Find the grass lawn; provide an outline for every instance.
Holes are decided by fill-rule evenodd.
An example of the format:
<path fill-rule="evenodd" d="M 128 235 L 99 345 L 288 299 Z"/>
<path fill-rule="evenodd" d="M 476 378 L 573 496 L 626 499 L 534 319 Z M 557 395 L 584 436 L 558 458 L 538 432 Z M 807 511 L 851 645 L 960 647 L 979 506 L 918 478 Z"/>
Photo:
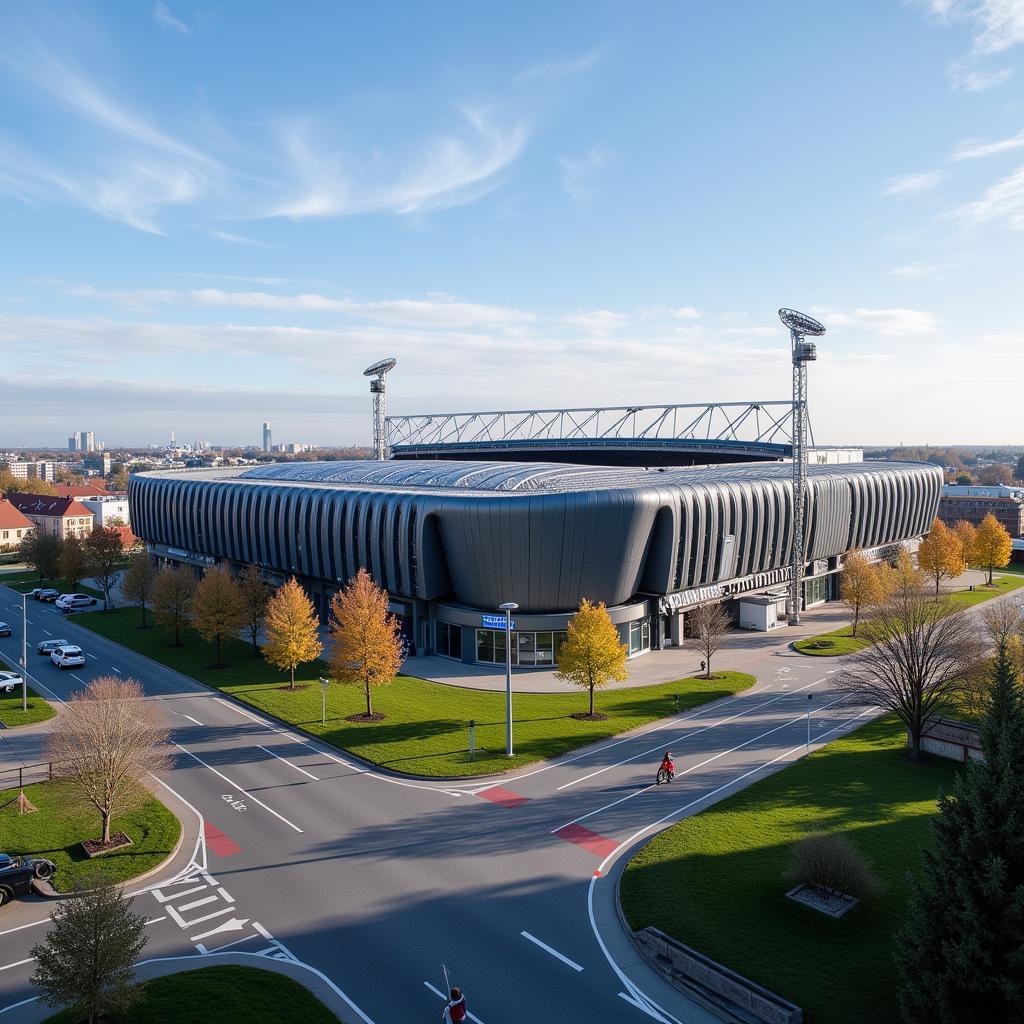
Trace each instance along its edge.
<path fill-rule="evenodd" d="M 802 654 L 813 656 L 836 656 L 854 653 L 868 644 L 862 637 L 852 637 L 852 626 L 847 626 L 840 629 L 794 642 L 794 648 Z"/>
<path fill-rule="evenodd" d="M 1006 593 L 1014 591 L 1024 586 L 1024 578 L 1014 575 L 1004 576 L 994 575 L 993 586 L 983 585 L 974 590 L 960 591 L 950 594 L 949 598 L 957 607 L 970 607 Z"/>
<path fill-rule="evenodd" d="M 20 593 L 25 593 L 37 587 L 47 587 L 56 589 L 61 593 L 84 593 L 101 600 L 103 596 L 101 591 L 93 587 L 79 583 L 77 587 L 72 587 L 65 578 L 47 578 L 40 583 L 38 573 L 34 572 L 0 575 L 0 584 L 7 586 Z"/>
<path fill-rule="evenodd" d="M 48 720 L 56 714 L 55 708 L 35 692 L 30 685 L 27 689 L 27 710 L 23 712 L 21 688 L 20 683 L 12 694 L 0 693 L 0 721 L 9 728 L 26 725 Z M 9 667 L 0 659 L 0 671 Z"/>
<path fill-rule="evenodd" d="M 752 675 L 728 672 L 713 680 L 690 679 L 650 686 L 596 693 L 595 708 L 608 716 L 606 721 L 580 721 L 568 715 L 588 709 L 586 692 L 568 689 L 564 694 L 514 694 L 515 758 L 505 758 L 504 693 L 447 686 L 401 675 L 392 684 L 374 689 L 373 708 L 388 716 L 382 723 L 349 723 L 344 717 L 366 710 L 362 688 L 332 684 L 327 693 L 327 724 L 321 724 L 321 690 L 317 680 L 324 667 L 316 663 L 302 667 L 296 679 L 304 687 L 293 692 L 283 688 L 288 677 L 252 655 L 251 646 L 235 640 L 224 645 L 225 669 L 212 669 L 214 647 L 188 632 L 185 647 L 169 647 L 173 635 L 158 627 L 139 629 L 140 613 L 135 608 L 79 615 L 75 621 L 287 722 L 298 725 L 332 743 L 370 761 L 396 771 L 429 776 L 470 776 L 510 770 L 541 759 L 549 758 L 674 713 L 677 693 L 679 711 L 737 693 L 755 684 Z M 470 761 L 468 750 L 468 721 L 476 720 L 474 760 Z"/>
<path fill-rule="evenodd" d="M 866 725 L 795 764 L 667 830 L 639 851 L 628 865 L 621 880 L 621 902 L 632 928 L 653 925 L 802 1007 L 807 1024 L 899 1024 L 892 936 L 903 918 L 908 872 L 920 872 L 920 848 L 932 843 L 931 823 L 939 793 L 950 791 L 957 764 L 931 760 L 914 765 L 905 759 L 905 734 L 892 716 Z M 814 829 L 845 831 L 871 864 L 885 889 L 837 921 L 784 898 L 789 885 L 783 880 L 793 842 Z"/>
<path fill-rule="evenodd" d="M 112 1024 L 161 1024 L 168 1021 L 177 1024 L 208 1024 L 211 1020 L 223 1024 L 338 1024 L 338 1018 L 303 986 L 285 976 L 256 968 L 224 965 L 204 968 L 160 977 L 145 983 L 143 998 L 125 1013 L 106 1018 Z M 66 1010 L 48 1018 L 46 1024 L 79 1024 L 80 1016 Z"/>
<path fill-rule="evenodd" d="M 39 812 L 21 815 L 13 804 L 0 809 L 0 833 L 3 851 L 10 854 L 43 856 L 54 861 L 58 869 L 52 883 L 62 892 L 72 889 L 77 878 L 92 865 L 99 864 L 118 881 L 134 878 L 156 866 L 169 856 L 178 840 L 180 822 L 164 805 L 144 790 L 135 805 L 111 821 L 111 832 L 123 831 L 134 841 L 132 846 L 90 860 L 79 845 L 82 841 L 100 836 L 100 817 L 93 807 L 83 801 L 67 781 L 55 780 L 25 786 L 24 793 Z M 15 800 L 19 791 L 15 788 L 0 792 L 0 805 Z"/>

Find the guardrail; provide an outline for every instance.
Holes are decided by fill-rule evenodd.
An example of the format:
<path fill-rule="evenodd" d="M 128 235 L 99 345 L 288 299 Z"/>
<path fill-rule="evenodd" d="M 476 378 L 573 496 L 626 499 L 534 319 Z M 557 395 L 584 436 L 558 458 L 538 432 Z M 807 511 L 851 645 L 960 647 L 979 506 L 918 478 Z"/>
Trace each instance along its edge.
<path fill-rule="evenodd" d="M 53 762 L 39 762 L 33 764 L 14 767 L 0 770 L 0 789 L 7 789 L 14 788 L 13 775 L 17 775 L 17 788 L 22 788 L 27 784 L 34 782 L 51 781 L 53 777 Z M 26 784 L 26 776 L 28 776 L 28 781 Z"/>

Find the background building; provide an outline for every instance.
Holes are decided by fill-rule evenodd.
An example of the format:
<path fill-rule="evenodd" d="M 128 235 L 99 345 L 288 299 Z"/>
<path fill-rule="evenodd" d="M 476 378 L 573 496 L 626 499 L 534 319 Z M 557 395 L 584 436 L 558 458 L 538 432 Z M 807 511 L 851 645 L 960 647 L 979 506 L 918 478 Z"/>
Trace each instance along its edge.
<path fill-rule="evenodd" d="M 9 495 L 9 502 L 38 528 L 63 540 L 69 536 L 85 537 L 93 528 L 93 514 L 76 499 L 71 497 L 65 497 L 15 493 Z"/>
<path fill-rule="evenodd" d="M 271 426 L 270 422 L 264 422 L 262 425 L 262 450 L 266 452 L 271 451 L 272 445 L 272 439 Z"/>
<path fill-rule="evenodd" d="M 42 460 L 32 461 L 25 461 L 14 459 L 10 459 L 0 463 L 0 468 L 4 468 L 14 477 L 20 479 L 37 479 L 50 482 L 54 481 L 56 477 L 56 465 L 51 461 Z"/>
<path fill-rule="evenodd" d="M 966 520 L 977 527 L 989 512 L 1006 528 L 1012 537 L 1024 537 L 1024 487 L 1015 487 L 1003 485 L 947 485 L 943 489 L 937 516 L 950 527 L 960 520 Z"/>
<path fill-rule="evenodd" d="M 34 523 L 22 513 L 9 501 L 0 499 L 0 552 L 18 548 L 24 539 L 34 527 Z"/>
<path fill-rule="evenodd" d="M 779 604 L 789 580 L 793 516 L 790 466 L 780 462 L 693 468 L 640 469 L 536 463 L 364 462 L 266 464 L 257 468 L 135 474 L 128 483 L 133 529 L 159 558 L 201 568 L 220 562 L 257 565 L 274 582 L 297 576 L 324 614 L 331 595 L 363 565 L 388 592 L 412 652 L 428 652 L 472 662 L 504 663 L 504 633 L 494 614 L 503 601 L 517 601 L 513 660 L 520 666 L 551 665 L 569 620 L 584 597 L 605 603 L 632 655 L 685 638 L 688 612 L 706 602 L 725 602 L 738 619 L 746 599 Z M 835 579 L 847 551 L 914 541 L 928 530 L 938 504 L 943 471 L 928 464 L 857 463 L 840 466 L 807 466 L 807 555 L 802 600 L 806 607 L 835 597 Z M 746 620 L 774 626 L 774 618 L 757 613 Z"/>
<path fill-rule="evenodd" d="M 104 476 L 110 475 L 112 468 L 112 460 L 109 453 L 99 452 L 88 456 L 82 460 L 82 467 L 86 472 L 93 473 Z"/>

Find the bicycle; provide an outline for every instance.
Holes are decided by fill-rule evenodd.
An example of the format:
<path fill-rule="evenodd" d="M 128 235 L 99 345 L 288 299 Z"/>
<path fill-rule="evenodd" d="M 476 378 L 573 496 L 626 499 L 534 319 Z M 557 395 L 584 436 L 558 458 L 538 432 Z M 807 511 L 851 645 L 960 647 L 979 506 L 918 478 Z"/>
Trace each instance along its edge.
<path fill-rule="evenodd" d="M 656 784 L 660 785 L 664 783 L 671 783 L 674 779 L 674 774 L 675 773 L 664 767 L 659 767 L 656 778 Z"/>

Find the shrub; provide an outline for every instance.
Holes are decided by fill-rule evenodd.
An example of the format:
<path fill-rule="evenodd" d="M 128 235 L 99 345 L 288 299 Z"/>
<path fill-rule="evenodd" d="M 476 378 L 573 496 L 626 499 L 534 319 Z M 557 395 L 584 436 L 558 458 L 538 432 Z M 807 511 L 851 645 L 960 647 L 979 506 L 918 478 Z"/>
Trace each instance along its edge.
<path fill-rule="evenodd" d="M 864 900 L 879 892 L 882 887 L 867 861 L 848 837 L 841 833 L 813 833 L 794 845 L 792 859 L 786 877 L 791 883 L 812 886 L 827 900 L 842 894 Z"/>

